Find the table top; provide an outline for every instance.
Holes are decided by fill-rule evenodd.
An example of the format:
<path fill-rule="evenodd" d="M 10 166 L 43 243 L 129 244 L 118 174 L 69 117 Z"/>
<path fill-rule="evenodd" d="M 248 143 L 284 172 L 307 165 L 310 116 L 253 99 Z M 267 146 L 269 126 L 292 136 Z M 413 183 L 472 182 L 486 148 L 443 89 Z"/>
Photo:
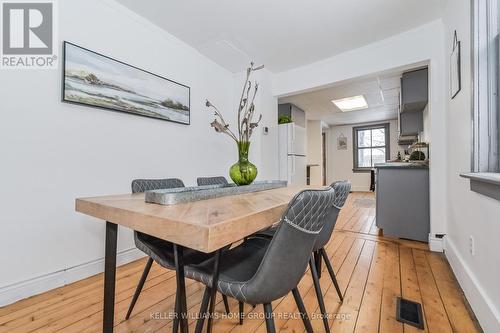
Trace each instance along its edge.
<path fill-rule="evenodd" d="M 76 211 L 88 215 L 142 232 L 187 247 L 207 253 L 214 251 L 239 240 L 273 224 L 278 221 L 293 196 L 302 190 L 314 188 L 309 186 L 289 186 L 282 188 L 180 204 L 169 206 L 148 203 L 144 201 L 144 193 L 105 196 L 76 199 Z"/>

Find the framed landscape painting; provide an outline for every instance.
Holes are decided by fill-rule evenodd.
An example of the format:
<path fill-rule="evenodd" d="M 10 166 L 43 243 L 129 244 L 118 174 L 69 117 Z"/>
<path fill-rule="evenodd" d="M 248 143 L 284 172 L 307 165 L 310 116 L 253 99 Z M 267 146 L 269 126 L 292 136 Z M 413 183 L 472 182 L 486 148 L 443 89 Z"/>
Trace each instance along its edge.
<path fill-rule="evenodd" d="M 183 124 L 190 124 L 190 87 L 97 53 L 68 42 L 64 42 L 63 82 L 62 97 L 63 101 L 111 110 L 118 111 L 170 121 Z"/>

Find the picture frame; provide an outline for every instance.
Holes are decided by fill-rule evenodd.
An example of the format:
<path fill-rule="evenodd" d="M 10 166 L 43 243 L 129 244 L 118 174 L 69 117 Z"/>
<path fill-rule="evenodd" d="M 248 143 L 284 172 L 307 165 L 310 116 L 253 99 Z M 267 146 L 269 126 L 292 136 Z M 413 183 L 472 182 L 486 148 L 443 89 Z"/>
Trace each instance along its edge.
<path fill-rule="evenodd" d="M 460 42 L 457 37 L 457 33 L 455 29 L 454 35 L 452 52 L 450 56 L 450 95 L 452 100 L 460 91 L 461 89 L 461 46 Z"/>
<path fill-rule="evenodd" d="M 186 125 L 190 125 L 190 87 L 172 80 L 77 45 L 64 40 L 63 47 L 62 102 L 121 112 L 163 120 Z"/>
<path fill-rule="evenodd" d="M 347 138 L 342 132 L 337 138 L 337 150 L 347 150 Z"/>

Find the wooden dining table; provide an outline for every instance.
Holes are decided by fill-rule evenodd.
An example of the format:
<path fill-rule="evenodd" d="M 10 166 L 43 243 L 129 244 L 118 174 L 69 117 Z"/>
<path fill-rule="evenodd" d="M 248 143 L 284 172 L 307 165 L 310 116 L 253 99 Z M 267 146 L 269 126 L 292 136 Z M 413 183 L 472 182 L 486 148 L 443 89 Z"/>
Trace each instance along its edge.
<path fill-rule="evenodd" d="M 104 288 L 103 332 L 112 332 L 114 325 L 115 282 L 116 274 L 117 225 L 119 225 L 174 243 L 174 251 L 177 285 L 177 292 L 181 294 L 179 298 L 179 323 L 181 332 L 188 332 L 183 259 L 183 249 L 188 248 L 207 253 L 215 252 L 216 259 L 214 265 L 218 268 L 222 249 L 231 244 L 237 242 L 258 231 L 270 226 L 278 221 L 292 198 L 300 191 L 311 187 L 288 186 L 281 188 L 179 204 L 168 206 L 146 203 L 144 193 L 103 196 L 76 199 L 76 211 L 106 221 Z M 210 310 L 213 314 L 216 288 L 212 288 Z M 218 270 L 214 269 L 213 286 L 218 278 Z M 211 316 L 209 316 L 208 330 L 210 331 Z"/>

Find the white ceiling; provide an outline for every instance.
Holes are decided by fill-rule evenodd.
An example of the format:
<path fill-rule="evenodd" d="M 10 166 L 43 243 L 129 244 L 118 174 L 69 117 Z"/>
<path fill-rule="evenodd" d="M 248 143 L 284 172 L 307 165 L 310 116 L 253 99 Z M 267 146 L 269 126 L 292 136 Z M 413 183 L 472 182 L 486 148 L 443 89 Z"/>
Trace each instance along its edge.
<path fill-rule="evenodd" d="M 233 72 L 243 71 L 250 59 L 263 64 L 274 73 L 320 60 L 397 34 L 441 17 L 447 0 L 277 0 L 249 0 L 245 1 L 229 0 L 180 0 L 176 1 L 160 0 L 139 1 L 135 0 L 117 0 L 121 3 L 165 30 L 194 47 L 213 60 Z"/>
<path fill-rule="evenodd" d="M 361 123 L 393 119 L 397 119 L 398 104 L 398 94 L 400 90 L 400 81 L 402 71 L 383 74 L 346 81 L 327 88 L 300 94 L 294 95 L 279 99 L 279 103 L 292 103 L 306 111 L 307 118 L 311 120 L 322 120 L 329 125 L 339 125 Z M 368 109 L 346 112 L 341 111 L 330 101 L 338 99 L 355 96 L 363 95 L 367 101 Z"/>

